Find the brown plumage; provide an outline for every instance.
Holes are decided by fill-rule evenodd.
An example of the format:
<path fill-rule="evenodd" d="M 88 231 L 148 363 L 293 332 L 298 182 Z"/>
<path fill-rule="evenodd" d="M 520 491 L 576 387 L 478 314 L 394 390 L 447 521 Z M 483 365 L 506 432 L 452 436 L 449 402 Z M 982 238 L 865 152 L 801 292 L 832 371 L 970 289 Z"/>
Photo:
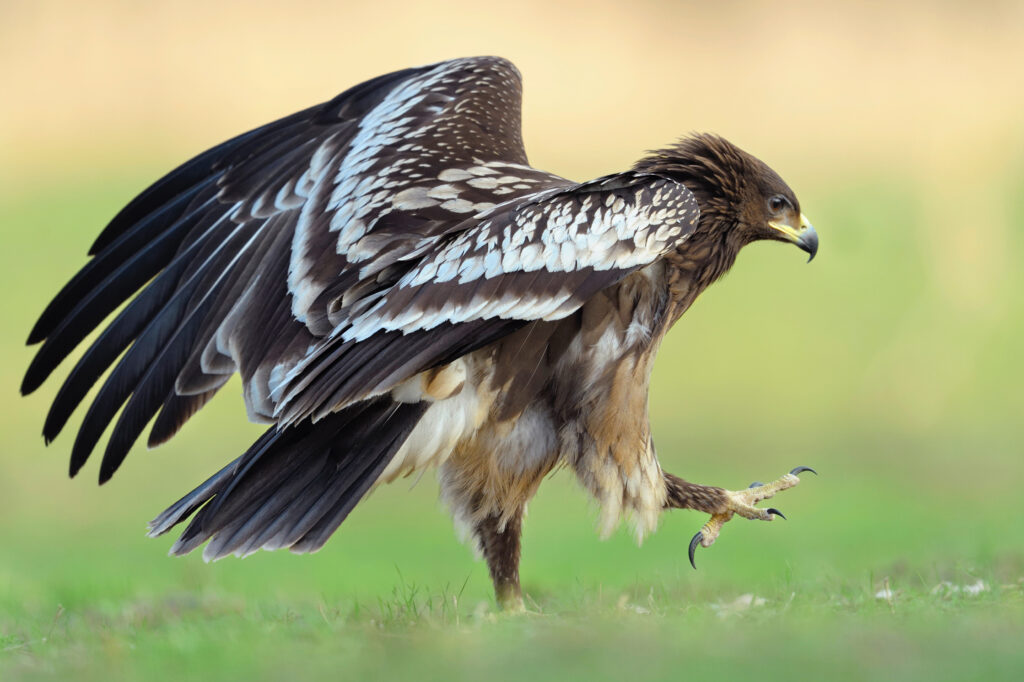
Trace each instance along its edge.
<path fill-rule="evenodd" d="M 84 464 L 106 426 L 121 409 L 99 469 L 101 483 L 112 475 L 152 417 L 151 444 L 168 440 L 236 371 L 242 374 L 249 417 L 274 424 L 248 451 L 151 522 L 154 536 L 193 517 L 172 552 L 185 553 L 207 542 L 205 558 L 285 547 L 304 552 L 318 549 L 370 488 L 429 466 L 439 465 L 443 496 L 484 553 L 501 603 L 521 608 L 518 568 L 522 515 L 548 471 L 566 464 L 600 503 L 605 533 L 628 513 L 640 535 L 653 529 L 665 508 L 693 508 L 713 515 L 693 542 L 709 545 L 732 514 L 770 520 L 775 513 L 752 505 L 797 482 L 795 474 L 737 493 L 687 482 L 660 469 L 647 420 L 648 380 L 660 339 L 702 291 L 730 268 L 742 246 L 760 239 L 789 240 L 814 256 L 818 241 L 790 188 L 766 165 L 718 136 L 698 135 L 644 157 L 632 170 L 578 184 L 528 166 L 519 131 L 520 75 L 508 61 L 488 57 L 450 61 L 380 76 L 329 101 L 230 140 L 184 164 L 140 195 L 116 216 L 92 247 L 93 258 L 54 299 L 30 334 L 29 343 L 45 341 L 25 376 L 22 392 L 29 393 L 112 311 L 128 302 L 71 371 L 48 414 L 43 435 L 52 441 L 92 385 L 114 365 L 88 411 L 72 450 L 71 475 Z"/>

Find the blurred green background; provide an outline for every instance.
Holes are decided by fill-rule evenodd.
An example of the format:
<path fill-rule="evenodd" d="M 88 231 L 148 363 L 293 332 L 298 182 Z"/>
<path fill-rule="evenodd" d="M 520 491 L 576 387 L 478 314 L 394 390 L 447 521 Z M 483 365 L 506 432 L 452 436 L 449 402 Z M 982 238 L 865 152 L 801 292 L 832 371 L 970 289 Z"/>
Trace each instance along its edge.
<path fill-rule="evenodd" d="M 1024 473 L 1024 365 L 1019 354 L 1024 327 L 1024 192 L 1024 4 L 1019 2 L 795 3 L 748 2 L 372 3 L 344 2 L 5 2 L 0 5 L 0 150 L 0 320 L 0 676 L 179 679 L 208 676 L 278 679 L 295 672 L 391 677 L 669 678 L 686 673 L 844 679 L 1017 679 L 1024 668 L 1024 535 L 1019 492 Z M 536 617 L 495 620 L 486 570 L 456 538 L 431 476 L 376 491 L 318 555 L 265 554 L 205 566 L 199 558 L 167 559 L 171 538 L 145 539 L 144 522 L 247 447 L 263 428 L 246 423 L 238 383 L 232 383 L 171 442 L 151 453 L 139 446 L 112 482 L 98 489 L 96 462 L 69 481 L 66 462 L 77 421 L 48 449 L 38 433 L 65 369 L 29 399 L 16 391 L 33 351 L 23 341 L 42 307 L 82 264 L 91 240 L 118 209 L 167 169 L 232 135 L 331 96 L 356 82 L 393 69 L 473 54 L 501 54 L 517 63 L 525 79 L 524 135 L 533 164 L 578 180 L 624 169 L 644 152 L 690 131 L 717 131 L 766 161 L 786 178 L 821 235 L 821 253 L 809 267 L 796 249 L 761 243 L 743 251 L 733 273 L 705 294 L 671 333 L 658 358 L 651 398 L 653 428 L 664 467 L 693 481 L 738 488 L 806 463 L 822 474 L 774 500 L 789 523 L 732 523 L 690 570 L 685 544 L 705 519 L 694 513 L 667 514 L 659 532 L 638 548 L 625 530 L 600 542 L 594 506 L 565 471 L 544 483 L 527 519 L 522 574 Z"/>

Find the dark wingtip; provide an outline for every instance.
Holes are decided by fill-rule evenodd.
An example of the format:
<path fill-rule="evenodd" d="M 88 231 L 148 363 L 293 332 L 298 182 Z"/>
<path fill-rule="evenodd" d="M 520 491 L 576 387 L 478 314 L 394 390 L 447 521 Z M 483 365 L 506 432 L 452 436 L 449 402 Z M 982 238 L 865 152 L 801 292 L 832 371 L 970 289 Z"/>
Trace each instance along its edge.
<path fill-rule="evenodd" d="M 53 413 L 51 408 L 51 413 L 47 415 L 42 432 L 46 446 L 53 442 L 62 430 L 66 422 L 66 419 L 58 419 Z"/>
<path fill-rule="evenodd" d="M 116 448 L 112 448 L 108 442 L 108 447 L 101 462 L 98 481 L 99 485 L 103 485 L 110 480 L 123 462 L 128 453 L 128 449 L 120 447 Z"/>
<path fill-rule="evenodd" d="M 82 432 L 80 431 L 72 448 L 69 465 L 69 474 L 72 478 L 76 476 L 89 458 L 93 447 L 90 443 L 87 447 L 82 437 Z"/>
<path fill-rule="evenodd" d="M 695 559 L 695 552 L 697 547 L 703 539 L 702 532 L 698 531 L 694 537 L 691 540 L 689 544 L 688 554 L 690 563 L 694 570 L 696 570 Z"/>
<path fill-rule="evenodd" d="M 37 371 L 34 361 L 27 370 L 20 386 L 20 395 L 26 396 L 34 392 L 42 384 L 46 377 L 46 374 L 42 374 Z"/>
<path fill-rule="evenodd" d="M 65 358 L 67 353 L 54 355 L 52 345 L 46 344 L 38 351 L 31 361 L 22 381 L 20 388 L 22 395 L 28 395 L 40 387 L 49 377 L 56 368 Z"/>
<path fill-rule="evenodd" d="M 32 346 L 38 344 L 46 338 L 46 334 L 41 331 L 39 323 L 37 323 L 30 332 L 30 333 L 26 340 L 26 346 Z"/>

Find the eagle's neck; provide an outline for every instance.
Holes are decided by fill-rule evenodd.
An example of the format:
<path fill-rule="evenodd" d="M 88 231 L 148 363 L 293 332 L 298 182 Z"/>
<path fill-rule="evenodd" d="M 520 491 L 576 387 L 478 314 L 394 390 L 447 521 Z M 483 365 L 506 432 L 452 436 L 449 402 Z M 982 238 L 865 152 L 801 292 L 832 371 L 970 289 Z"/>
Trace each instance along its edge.
<path fill-rule="evenodd" d="M 738 231 L 727 226 L 715 224 L 702 215 L 702 220 L 697 230 L 676 250 L 666 256 L 668 267 L 667 275 L 672 308 L 670 323 L 674 323 L 690 306 L 703 291 L 726 273 L 734 263 L 742 244 Z"/>
<path fill-rule="evenodd" d="M 689 307 L 700 293 L 727 272 L 734 262 L 744 240 L 737 224 L 743 196 L 747 194 L 746 185 L 750 167 L 754 160 L 726 140 L 712 135 L 696 135 L 670 147 L 654 152 L 637 163 L 633 170 L 668 178 L 683 185 L 694 195 L 700 211 L 699 225 L 677 250 L 665 257 L 669 264 L 669 283 L 674 312 L 673 322 Z"/>

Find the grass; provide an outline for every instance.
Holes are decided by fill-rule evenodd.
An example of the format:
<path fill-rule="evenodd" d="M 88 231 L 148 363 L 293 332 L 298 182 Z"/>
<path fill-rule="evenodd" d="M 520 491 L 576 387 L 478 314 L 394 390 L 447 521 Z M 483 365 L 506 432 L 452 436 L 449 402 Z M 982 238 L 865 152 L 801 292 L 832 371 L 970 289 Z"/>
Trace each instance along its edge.
<path fill-rule="evenodd" d="M 1016 679 L 1024 659 L 1019 643 L 1024 632 L 1024 585 L 984 582 L 985 591 L 975 595 L 938 591 L 914 577 L 882 599 L 871 584 L 795 583 L 739 595 L 725 591 L 697 599 L 677 585 L 614 591 L 574 590 L 533 600 L 533 614 L 513 617 L 493 613 L 489 604 L 460 598 L 460 591 L 424 589 L 397 579 L 393 594 L 371 603 L 308 599 L 279 600 L 210 591 L 170 593 L 25 615 L 23 625 L 7 626 L 2 645 L 8 674 L 27 679 L 280 679 L 291 674 L 348 679 L 672 679 L 685 675 L 723 675 L 728 679 L 755 674 L 760 679 L 988 679 Z"/>
<path fill-rule="evenodd" d="M 411 488 L 400 483 L 378 491 L 359 507 L 322 552 L 304 558 L 278 552 L 206 565 L 197 557 L 165 558 L 172 538 L 143 538 L 143 522 L 245 447 L 262 429 L 245 423 L 234 382 L 172 442 L 153 453 L 134 451 L 109 486 L 94 487 L 95 462 L 74 482 L 65 477 L 68 434 L 46 450 L 37 434 L 57 381 L 25 400 L 13 393 L 31 354 L 21 340 L 54 288 L 75 269 L 96 229 L 143 181 L 100 174 L 93 180 L 72 179 L 60 204 L 38 189 L 2 198 L 5 231 L 3 319 L 0 416 L 0 679 L 279 679 L 296 676 L 350 679 L 674 679 L 689 676 L 772 679 L 1018 679 L 1024 664 L 1024 533 L 1016 503 L 1023 471 L 1018 343 L 1024 331 L 1019 273 L 1006 273 L 982 312 L 952 306 L 919 239 L 923 197 L 897 177 L 823 184 L 834 192 L 810 192 L 824 247 L 814 266 L 800 268 L 799 255 L 774 244 L 744 252 L 735 273 L 707 293 L 665 344 L 656 367 L 651 410 L 660 457 L 666 468 L 696 481 L 739 487 L 806 463 L 822 473 L 772 501 L 791 519 L 786 523 L 730 523 L 714 547 L 698 551 L 696 573 L 686 562 L 686 542 L 704 520 L 693 513 L 666 514 L 660 530 L 638 547 L 624 530 L 602 543 L 595 534 L 595 510 L 565 471 L 544 484 L 527 518 L 522 573 L 532 615 L 511 618 L 495 612 L 485 568 L 456 539 L 430 476 Z M 1009 221 L 1024 222 L 1024 204 L 1007 204 Z M 1000 247 L 1020 258 L 1024 247 L 1012 240 Z M 878 214 L 904 229 L 877 230 Z"/>
<path fill-rule="evenodd" d="M 1024 538 L 1011 519 L 975 529 L 976 519 L 998 520 L 998 511 L 984 503 L 970 505 L 970 513 L 949 507 L 931 508 L 895 489 L 824 476 L 786 493 L 787 524 L 732 523 L 715 546 L 699 553 L 696 573 L 686 564 L 685 542 L 700 521 L 693 513 L 667 516 L 660 531 L 637 549 L 625 531 L 602 543 L 593 534 L 593 512 L 566 475 L 549 480 L 533 505 L 525 536 L 524 581 L 532 614 L 513 618 L 495 612 L 484 567 L 457 543 L 429 483 L 410 491 L 386 488 L 368 501 L 320 554 L 304 557 L 278 553 L 205 565 L 195 556 L 175 561 L 162 556 L 169 541 L 142 539 L 135 504 L 121 517 L 70 534 L 59 525 L 7 532 L 0 588 L 0 676 L 4 679 L 280 679 L 290 674 L 348 679 L 673 679 L 684 674 L 756 675 L 762 679 L 790 679 L 796 674 L 814 679 L 1015 679 L 1024 661 L 1019 645 L 1024 632 Z"/>

